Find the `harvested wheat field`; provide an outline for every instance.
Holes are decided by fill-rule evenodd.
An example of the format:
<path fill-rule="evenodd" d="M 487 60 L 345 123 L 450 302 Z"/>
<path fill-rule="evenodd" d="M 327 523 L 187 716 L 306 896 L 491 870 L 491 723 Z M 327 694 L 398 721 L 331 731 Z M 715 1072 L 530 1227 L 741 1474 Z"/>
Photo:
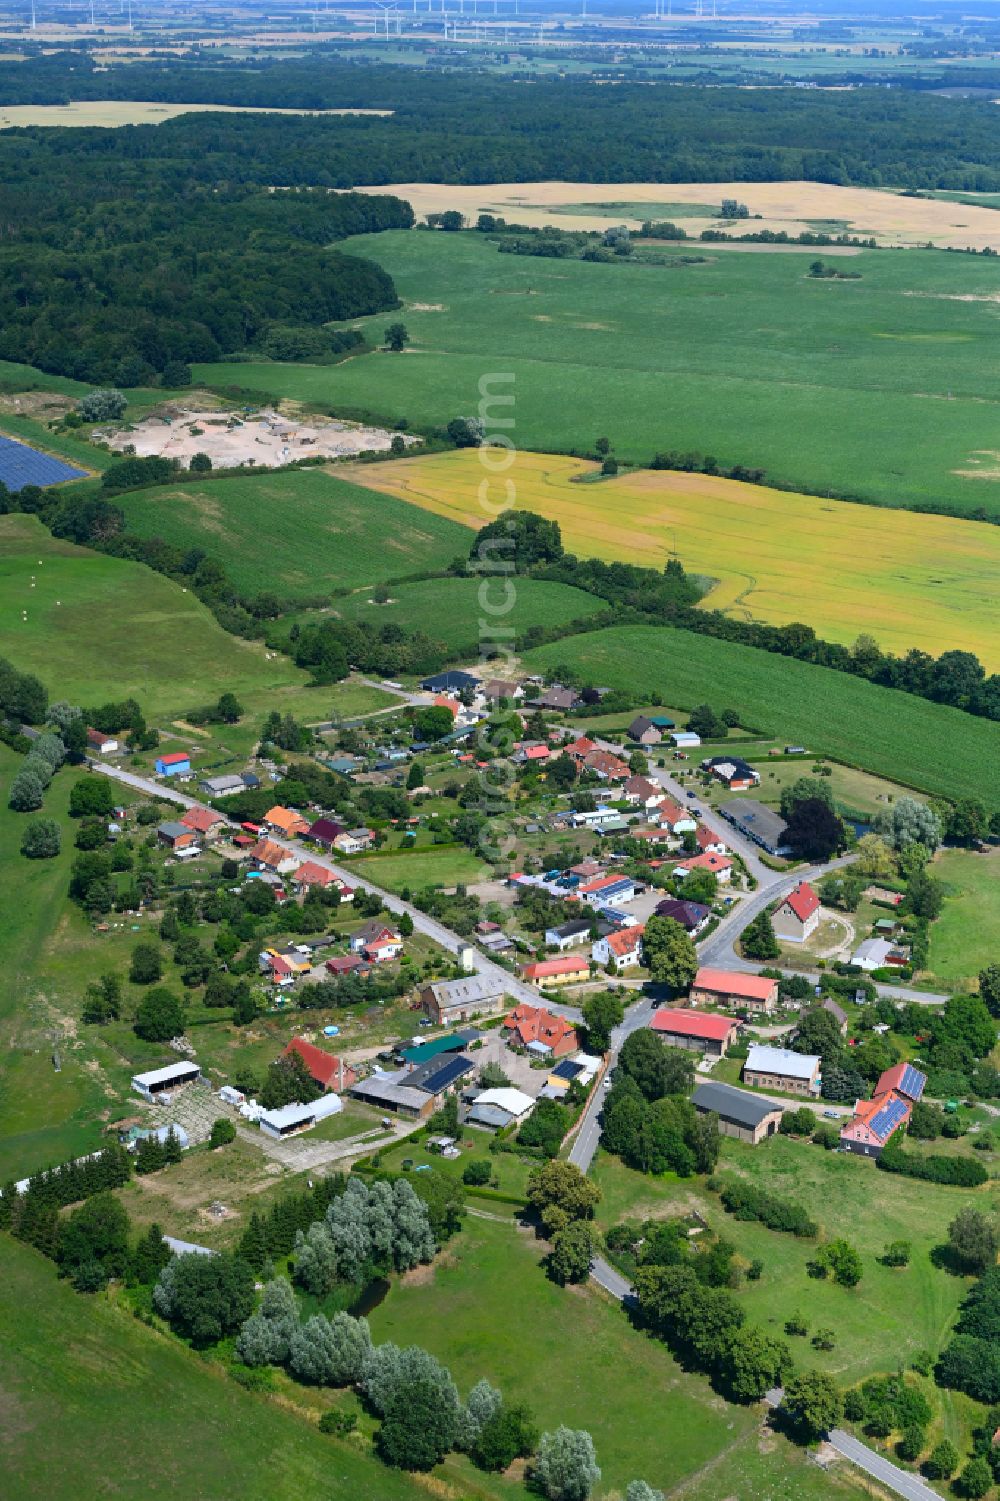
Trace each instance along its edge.
<path fill-rule="evenodd" d="M 407 183 L 355 189 L 351 191 L 395 194 L 409 201 L 417 217 L 456 208 L 473 222 L 480 212 L 491 212 L 523 225 L 602 230 L 620 222 L 637 229 L 644 218 L 669 219 L 673 213 L 690 237 L 697 238 L 703 229 L 720 227 L 718 212 L 723 198 L 738 197 L 758 219 L 723 222 L 720 226 L 734 234 L 766 230 L 783 231 L 792 236 L 810 230 L 870 237 L 885 245 L 989 246 L 1000 250 L 1000 213 L 984 206 L 902 196 L 892 192 L 803 181 L 760 183 L 625 183 L 609 184 L 550 182 L 474 185 Z"/>
<path fill-rule="evenodd" d="M 824 638 L 848 644 L 865 631 L 896 653 L 915 647 L 935 655 L 952 648 L 974 651 L 990 670 L 1000 670 L 1000 530 L 980 523 L 838 502 L 705 475 L 642 470 L 599 481 L 595 464 L 579 459 L 520 451 L 510 469 L 491 481 L 490 495 L 502 504 L 507 479 L 514 483 L 514 504 L 559 522 L 567 552 L 661 568 L 675 551 L 688 571 L 717 580 L 704 602 L 728 613 L 779 624 L 805 620 Z M 476 449 L 459 451 L 355 468 L 352 476 L 359 484 L 388 493 L 475 529 L 487 521 L 479 488 L 490 475 Z"/>
<path fill-rule="evenodd" d="M 127 125 L 156 124 L 183 114 L 199 112 L 230 114 L 252 113 L 330 115 L 362 115 L 383 116 L 392 114 L 391 110 L 359 109 L 340 109 L 316 110 L 157 102 L 80 100 L 64 105 L 0 105 L 0 129 L 31 126 L 116 128 Z"/>

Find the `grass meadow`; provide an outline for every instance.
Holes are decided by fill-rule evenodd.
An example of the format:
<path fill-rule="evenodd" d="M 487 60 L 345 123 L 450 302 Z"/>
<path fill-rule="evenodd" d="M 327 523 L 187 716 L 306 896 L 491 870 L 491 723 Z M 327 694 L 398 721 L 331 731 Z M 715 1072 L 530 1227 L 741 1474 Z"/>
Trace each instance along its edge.
<path fill-rule="evenodd" d="M 197 379 L 379 414 L 382 418 L 439 426 L 454 415 L 476 410 L 482 372 L 510 372 L 515 382 L 493 387 L 515 395 L 513 436 L 519 448 L 589 451 L 598 435 L 610 437 L 620 458 L 644 465 L 658 449 L 688 449 L 764 469 L 780 486 L 838 493 L 894 507 L 952 507 L 964 514 L 1000 515 L 1000 487 L 993 405 L 1000 396 L 1000 373 L 991 363 L 1000 262 L 934 251 L 870 251 L 842 262 L 860 281 L 810 279 L 807 266 L 823 251 L 782 254 L 713 254 L 710 245 L 696 248 L 709 259 L 699 265 L 600 264 L 502 255 L 484 237 L 395 231 L 345 242 L 345 249 L 372 256 L 394 276 L 412 343 L 404 355 L 374 354 L 329 367 L 266 363 L 198 366 Z M 385 316 L 359 322 L 381 341 Z"/>
<path fill-rule="evenodd" d="M 945 883 L 947 895 L 940 918 L 931 925 L 928 971 L 934 978 L 957 988 L 975 989 L 978 972 L 1000 956 L 1000 854 L 995 849 L 986 854 L 944 849 L 936 856 L 933 869 L 935 876 Z"/>
<path fill-rule="evenodd" d="M 968 1202 L 990 1214 L 1000 1206 L 996 1182 L 974 1192 L 879 1173 L 874 1163 L 784 1137 L 775 1137 L 756 1148 L 725 1140 L 718 1171 L 736 1171 L 773 1193 L 801 1204 L 820 1226 L 820 1241 L 843 1233 L 861 1253 L 864 1277 L 854 1291 L 809 1276 L 807 1266 L 818 1242 L 771 1231 L 756 1223 L 742 1223 L 724 1212 L 717 1196 L 707 1191 L 700 1180 L 651 1179 L 626 1168 L 616 1159 L 600 1154 L 593 1173 L 604 1194 L 596 1215 L 603 1229 L 624 1219 L 663 1218 L 698 1210 L 713 1230 L 732 1243 L 743 1261 L 762 1260 L 765 1268 L 759 1281 L 744 1283 L 739 1295 L 749 1319 L 778 1336 L 791 1312 L 802 1312 L 812 1334 L 820 1326 L 836 1330 L 836 1347 L 827 1353 L 815 1350 L 802 1338 L 791 1341 L 797 1362 L 829 1371 L 841 1386 L 848 1386 L 872 1374 L 905 1365 L 921 1350 L 939 1351 L 971 1282 L 934 1265 L 930 1253 L 947 1239 L 947 1225 Z M 912 1245 L 910 1265 L 902 1270 L 884 1267 L 879 1260 L 887 1241 L 905 1239 Z M 960 1436 L 966 1404 L 945 1399 L 936 1402 L 951 1436 Z"/>
<path fill-rule="evenodd" d="M 282 656 L 269 660 L 262 647 L 227 634 L 195 596 L 143 565 L 108 557 L 51 537 L 35 517 L 13 514 L 0 517 L 0 654 L 13 660 L 21 670 L 38 673 L 53 697 L 87 704 L 134 695 L 150 719 L 162 714 L 177 714 L 215 699 L 224 688 L 233 691 L 249 710 L 264 712 L 273 705 L 319 721 L 328 705 L 329 690 L 307 690 L 307 677 Z"/>
<path fill-rule="evenodd" d="M 55 1267 L 39 1254 L 0 1235 L 0 1340 L 5 1352 L 3 1381 L 5 1494 L 13 1501 L 44 1495 L 51 1501 L 75 1501 L 82 1496 L 140 1497 L 154 1488 L 163 1494 L 219 1501 L 238 1495 L 246 1501 L 299 1501 L 307 1495 L 344 1501 L 377 1496 L 380 1501 L 414 1501 L 425 1493 L 411 1477 L 387 1468 L 349 1444 L 325 1436 L 275 1402 L 249 1394 L 175 1340 L 145 1327 L 105 1296 L 83 1297 L 57 1278 Z"/>
<path fill-rule="evenodd" d="M 606 607 L 597 597 L 570 586 L 542 580 L 517 579 L 512 602 L 508 599 L 506 582 L 468 577 L 418 581 L 392 588 L 390 602 L 376 605 L 365 590 L 336 602 L 336 612 L 361 624 L 375 626 L 391 621 L 411 630 L 420 630 L 445 643 L 450 651 L 478 653 L 481 633 L 487 632 L 492 636 L 497 627 L 513 632 L 513 647 L 532 626 L 554 627 L 590 617 Z"/>
<path fill-rule="evenodd" d="M 158 537 L 179 548 L 201 547 L 221 562 L 239 589 L 245 593 L 270 592 L 289 602 L 336 590 L 357 588 L 427 570 L 444 568 L 457 556 L 468 552 L 468 533 L 452 521 L 438 517 L 317 468 L 274 474 L 206 480 L 184 476 L 176 485 L 128 492 L 115 500 L 125 512 L 127 528 L 143 537 Z"/>
<path fill-rule="evenodd" d="M 450 888 L 462 883 L 472 883 L 490 878 L 490 867 L 471 850 L 463 846 L 445 846 L 414 850 L 410 853 L 382 854 L 341 861 L 343 865 L 390 891 L 399 892 L 405 887 L 415 891 L 427 886 L 439 886 Z"/>
<path fill-rule="evenodd" d="M 1000 725 L 823 667 L 667 627 L 620 627 L 574 636 L 525 653 L 524 662 L 533 672 L 569 666 L 590 682 L 620 686 L 650 703 L 662 702 L 685 708 L 704 702 L 737 710 L 742 724 L 801 744 L 872 773 L 931 794 L 977 797 L 991 808 L 1000 807 L 1000 781 L 997 770 L 1000 747 Z"/>
<path fill-rule="evenodd" d="M 674 1495 L 716 1501 L 737 1496 L 755 1501 L 816 1501 L 855 1493 L 852 1475 L 825 1475 L 786 1442 L 761 1438 L 758 1409 L 733 1407 L 714 1395 L 704 1378 L 683 1372 L 663 1346 L 632 1329 L 619 1308 L 592 1287 L 561 1289 L 546 1278 L 540 1264 L 546 1248 L 512 1222 L 468 1217 L 463 1232 L 450 1243 L 430 1275 L 420 1272 L 397 1283 L 370 1318 L 374 1339 L 422 1344 L 449 1365 L 462 1392 L 483 1375 L 530 1406 L 544 1429 L 563 1423 L 591 1431 L 603 1475 L 594 1495 L 620 1498 L 630 1480 L 640 1477 Z M 524 1494 L 501 1478 L 479 1477 L 498 1498 Z"/>
<path fill-rule="evenodd" d="M 589 461 L 521 451 L 504 476 L 516 486 L 517 505 L 559 522 L 567 552 L 659 568 L 675 552 L 689 572 L 718 580 L 705 598 L 704 605 L 738 616 L 785 624 L 805 618 L 822 637 L 850 644 L 861 631 L 873 634 L 884 647 L 902 654 L 915 647 L 934 655 L 954 647 L 974 652 L 992 668 L 1000 667 L 1000 530 L 936 515 L 894 516 L 891 527 L 874 507 L 839 503 L 699 474 L 641 471 L 588 484 L 599 470 Z M 473 528 L 483 523 L 477 491 L 483 464 L 476 450 L 460 450 L 358 469 L 359 481 Z"/>

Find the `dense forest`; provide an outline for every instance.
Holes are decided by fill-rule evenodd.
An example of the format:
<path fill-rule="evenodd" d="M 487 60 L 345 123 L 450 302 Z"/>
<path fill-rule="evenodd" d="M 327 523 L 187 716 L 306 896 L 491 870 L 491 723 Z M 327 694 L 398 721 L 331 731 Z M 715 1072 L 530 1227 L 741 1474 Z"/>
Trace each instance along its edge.
<path fill-rule="evenodd" d="M 10 183 L 64 170 L 67 157 L 86 161 L 88 173 L 129 184 L 153 162 L 188 181 L 337 186 L 430 180 L 465 183 L 560 178 L 589 181 L 760 181 L 800 179 L 874 186 L 1000 190 L 1000 143 L 995 106 L 988 100 L 957 100 L 892 88 L 838 92 L 624 83 L 608 89 L 583 76 L 525 82 L 469 71 L 458 73 L 347 62 L 312 49 L 306 57 L 227 63 L 195 56 L 187 61 L 135 63 L 98 72 L 82 50 L 0 66 L 0 103 L 64 103 L 72 99 L 136 99 L 314 109 L 353 107 L 392 110 L 391 117 L 179 118 L 161 125 L 112 130 L 6 131 L 0 140 L 0 180 Z"/>
<path fill-rule="evenodd" d="M 276 332 L 315 327 L 399 305 L 391 278 L 375 263 L 328 249 L 329 243 L 360 231 L 411 225 L 410 206 L 393 197 L 301 191 L 273 194 L 258 189 L 183 187 L 153 158 L 127 193 L 81 172 L 71 152 L 39 181 L 0 188 L 0 358 L 30 363 L 44 370 L 96 383 L 138 386 L 167 371 L 169 384 L 184 383 L 178 368 L 196 360 L 213 360 L 271 340 Z"/>

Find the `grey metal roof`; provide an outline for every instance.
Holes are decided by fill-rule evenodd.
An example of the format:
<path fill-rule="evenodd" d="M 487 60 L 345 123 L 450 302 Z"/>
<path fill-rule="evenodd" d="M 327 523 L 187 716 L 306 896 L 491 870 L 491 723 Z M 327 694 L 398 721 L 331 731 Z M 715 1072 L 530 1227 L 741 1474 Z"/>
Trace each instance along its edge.
<path fill-rule="evenodd" d="M 480 1105 L 474 1103 L 470 1109 L 468 1119 L 475 1123 L 502 1129 L 511 1123 L 514 1118 L 510 1113 L 495 1105 L 488 1104 Z"/>
<path fill-rule="evenodd" d="M 472 1004 L 499 996 L 503 993 L 503 986 L 485 976 L 474 975 L 466 978 L 435 982 L 425 988 L 430 991 L 438 1005 L 443 1008 L 466 1004 Z"/>
<path fill-rule="evenodd" d="M 691 1099 L 697 1108 L 707 1112 L 715 1112 L 726 1119 L 747 1128 L 755 1128 L 769 1115 L 781 1108 L 771 1101 L 765 1100 L 732 1086 L 719 1082 L 705 1082 L 698 1085 Z"/>
<path fill-rule="evenodd" d="M 420 1091 L 400 1082 L 406 1075 L 376 1074 L 352 1086 L 350 1093 L 357 1098 L 371 1100 L 379 1104 L 402 1105 L 418 1110 L 422 1109 L 427 1103 L 427 1096 Z"/>
<path fill-rule="evenodd" d="M 721 805 L 718 811 L 731 823 L 749 836 L 765 845 L 776 849 L 781 846 L 788 825 L 778 812 L 753 798 L 731 800 Z"/>

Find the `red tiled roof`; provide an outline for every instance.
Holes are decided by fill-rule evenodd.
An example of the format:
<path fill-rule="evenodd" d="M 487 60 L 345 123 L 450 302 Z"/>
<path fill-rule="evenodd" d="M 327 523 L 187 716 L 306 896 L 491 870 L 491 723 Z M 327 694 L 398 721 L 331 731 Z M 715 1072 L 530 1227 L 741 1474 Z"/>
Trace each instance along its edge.
<path fill-rule="evenodd" d="M 727 857 L 709 852 L 708 852 L 682 860 L 675 869 L 689 870 L 696 869 L 705 869 L 715 872 L 732 868 L 732 861 Z"/>
<path fill-rule="evenodd" d="M 565 753 L 574 758 L 582 758 L 596 750 L 596 743 L 587 736 L 582 736 L 565 746 Z"/>
<path fill-rule="evenodd" d="M 703 825 L 699 824 L 695 830 L 695 838 L 698 845 L 701 850 L 705 850 L 710 846 L 725 843 L 721 836 L 715 834 Z"/>
<path fill-rule="evenodd" d="M 549 1012 L 543 1008 L 537 1008 L 521 1003 L 505 1018 L 504 1027 L 515 1032 L 522 1045 L 535 1041 L 540 1041 L 554 1048 L 570 1034 L 575 1034 L 575 1028 L 564 1017 Z"/>
<path fill-rule="evenodd" d="M 610 953 L 618 957 L 630 952 L 638 946 L 641 941 L 645 925 L 628 928 L 620 929 L 607 935 L 606 943 Z"/>
<path fill-rule="evenodd" d="M 446 695 L 440 694 L 434 697 L 433 704 L 436 707 L 441 707 L 446 708 L 452 713 L 453 717 L 458 715 L 462 706 L 459 702 Z"/>
<path fill-rule="evenodd" d="M 275 805 L 266 813 L 264 821 L 268 824 L 274 826 L 287 835 L 308 829 L 310 823 L 297 812 L 279 805 Z"/>
<path fill-rule="evenodd" d="M 207 832 L 219 824 L 225 822 L 223 816 L 213 810 L 198 806 L 188 808 L 179 820 L 184 826 L 197 832 Z"/>
<path fill-rule="evenodd" d="M 741 973 L 706 967 L 698 968 L 692 988 L 714 991 L 730 995 L 765 1001 L 774 993 L 777 982 L 773 979 L 765 976 Z"/>
<path fill-rule="evenodd" d="M 340 1060 L 301 1038 L 294 1038 L 283 1051 L 283 1055 L 296 1054 L 301 1058 L 311 1077 L 325 1088 L 335 1085 L 338 1081 L 340 1069 Z M 344 1077 L 345 1083 L 354 1077 L 353 1072 L 344 1064 Z"/>
<path fill-rule="evenodd" d="M 806 882 L 801 882 L 785 900 L 785 905 L 789 906 L 796 917 L 803 923 L 819 908 L 820 902 L 815 890 Z"/>
<path fill-rule="evenodd" d="M 522 966 L 522 974 L 524 978 L 534 979 L 589 971 L 589 966 L 587 962 L 578 957 L 564 956 L 530 963 Z"/>
<path fill-rule="evenodd" d="M 260 840 L 255 844 L 251 853 L 254 859 L 261 863 L 275 868 L 289 858 L 289 852 L 269 839 L 265 838 Z"/>
<path fill-rule="evenodd" d="M 738 1023 L 730 1018 L 684 1010 L 661 1008 L 654 1013 L 650 1025 L 654 1031 L 671 1033 L 709 1040 L 725 1041 Z"/>
<path fill-rule="evenodd" d="M 685 818 L 690 818 L 690 813 L 680 805 L 668 798 L 662 798 L 651 811 L 655 812 L 664 822 L 673 823 Z"/>
<path fill-rule="evenodd" d="M 294 882 L 299 885 L 316 885 L 322 887 L 335 883 L 337 879 L 332 872 L 310 860 L 306 860 L 294 873 Z"/>

